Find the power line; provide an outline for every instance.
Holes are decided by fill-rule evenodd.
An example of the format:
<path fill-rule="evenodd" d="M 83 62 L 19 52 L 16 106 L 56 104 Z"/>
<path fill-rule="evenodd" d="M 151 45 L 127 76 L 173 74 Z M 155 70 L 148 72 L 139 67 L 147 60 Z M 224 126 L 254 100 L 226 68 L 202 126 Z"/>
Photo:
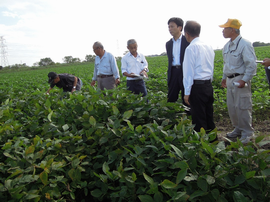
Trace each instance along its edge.
<path fill-rule="evenodd" d="M 0 43 L 1 53 L 0 51 L 1 55 L 1 66 L 6 67 L 4 66 L 8 66 L 7 50 L 7 45 L 5 45 L 5 40 L 3 36 L 0 36 Z"/>

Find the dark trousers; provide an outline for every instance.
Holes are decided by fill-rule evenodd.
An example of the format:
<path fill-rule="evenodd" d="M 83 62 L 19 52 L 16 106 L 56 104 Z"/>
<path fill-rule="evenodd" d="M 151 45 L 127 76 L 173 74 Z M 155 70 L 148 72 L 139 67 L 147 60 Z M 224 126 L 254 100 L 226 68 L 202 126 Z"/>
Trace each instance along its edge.
<path fill-rule="evenodd" d="M 191 108 L 192 121 L 195 125 L 194 130 L 198 132 L 199 132 L 201 128 L 204 128 L 206 132 L 209 132 L 216 128 L 213 119 L 213 104 L 214 100 L 213 95 L 213 88 L 211 83 L 206 83 L 208 84 L 193 84 L 190 95 L 189 99 Z"/>
<path fill-rule="evenodd" d="M 138 94 L 142 93 L 144 97 L 145 96 L 147 95 L 147 92 L 144 80 L 140 79 L 138 80 L 127 80 L 127 86 L 128 90 L 132 91 L 132 93 L 137 94 Z"/>
<path fill-rule="evenodd" d="M 181 91 L 181 96 L 183 104 L 185 104 L 186 105 L 184 101 L 184 94 L 183 77 L 183 73 L 182 68 L 176 69 L 178 68 L 172 68 L 171 71 L 171 77 L 169 82 L 168 83 L 168 94 L 167 99 L 168 97 L 168 102 L 175 102 L 177 101 L 179 96 L 179 92 Z"/>

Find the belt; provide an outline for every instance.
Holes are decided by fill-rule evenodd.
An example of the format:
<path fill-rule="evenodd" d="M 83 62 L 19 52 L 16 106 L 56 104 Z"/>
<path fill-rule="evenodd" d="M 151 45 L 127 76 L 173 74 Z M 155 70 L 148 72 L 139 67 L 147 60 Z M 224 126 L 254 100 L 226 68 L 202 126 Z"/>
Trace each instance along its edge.
<path fill-rule="evenodd" d="M 242 74 L 236 73 L 234 74 L 233 74 L 229 76 L 226 77 L 230 78 L 233 78 L 238 76 Z"/>
<path fill-rule="evenodd" d="M 99 79 L 100 78 L 112 77 L 114 75 L 98 75 Z"/>
<path fill-rule="evenodd" d="M 183 67 L 180 65 L 175 65 L 177 66 L 172 66 L 172 68 L 174 68 L 179 69 Z"/>
<path fill-rule="evenodd" d="M 142 79 L 138 79 L 134 80 L 126 80 L 129 82 L 140 82 L 144 80 Z"/>
<path fill-rule="evenodd" d="M 207 84 L 211 83 L 211 80 L 194 80 L 193 83 L 196 84 Z"/>

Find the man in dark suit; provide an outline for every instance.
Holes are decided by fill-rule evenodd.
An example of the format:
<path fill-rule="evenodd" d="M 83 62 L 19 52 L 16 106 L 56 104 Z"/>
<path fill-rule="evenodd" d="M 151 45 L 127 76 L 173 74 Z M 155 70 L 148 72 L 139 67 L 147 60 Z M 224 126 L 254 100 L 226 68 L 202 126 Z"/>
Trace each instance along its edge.
<path fill-rule="evenodd" d="M 169 31 L 173 38 L 169 40 L 166 44 L 166 48 L 168 60 L 168 73 L 167 71 L 168 79 L 167 81 L 168 85 L 168 102 L 176 102 L 179 96 L 179 92 L 181 91 L 181 95 L 182 101 L 185 106 L 187 106 L 187 105 L 184 100 L 184 96 L 183 75 L 183 70 L 182 65 L 183 63 L 185 50 L 189 43 L 183 35 L 182 33 L 183 25 L 184 24 L 182 19 L 174 17 L 169 19 L 168 24 Z"/>

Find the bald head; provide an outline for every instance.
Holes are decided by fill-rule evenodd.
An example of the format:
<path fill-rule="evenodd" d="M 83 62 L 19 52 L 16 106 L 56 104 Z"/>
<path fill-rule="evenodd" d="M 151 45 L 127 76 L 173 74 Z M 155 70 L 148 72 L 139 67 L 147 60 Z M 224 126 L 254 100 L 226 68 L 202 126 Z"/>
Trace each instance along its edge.
<path fill-rule="evenodd" d="M 187 21 L 185 26 L 184 28 L 184 32 L 191 36 L 192 37 L 199 37 L 201 28 L 201 25 L 195 21 Z"/>

